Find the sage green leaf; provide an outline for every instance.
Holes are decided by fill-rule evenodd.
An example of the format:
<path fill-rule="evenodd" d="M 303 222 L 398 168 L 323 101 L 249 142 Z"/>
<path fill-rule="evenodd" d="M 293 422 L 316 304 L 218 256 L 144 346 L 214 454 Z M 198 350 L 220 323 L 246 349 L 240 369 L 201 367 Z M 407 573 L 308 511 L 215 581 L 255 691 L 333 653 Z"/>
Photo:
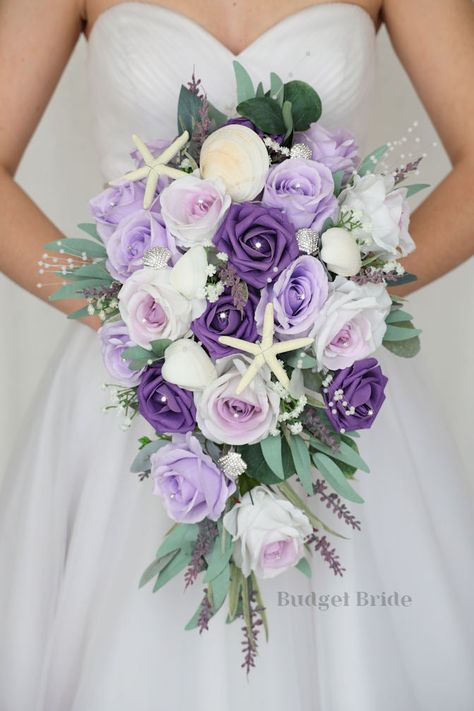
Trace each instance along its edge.
<path fill-rule="evenodd" d="M 410 322 L 401 322 L 400 324 L 394 325 L 388 325 L 385 333 L 383 338 L 383 342 L 390 341 L 401 341 L 413 338 L 421 333 L 421 330 L 414 328 Z"/>
<path fill-rule="evenodd" d="M 139 450 L 132 463 L 130 469 L 131 473 L 139 473 L 149 471 L 151 467 L 150 462 L 150 456 L 157 451 L 163 446 L 169 443 L 168 440 L 157 439 L 146 444 Z"/>
<path fill-rule="evenodd" d="M 322 386 L 322 378 L 320 373 L 309 370 L 303 370 L 303 380 L 305 388 L 313 392 L 313 393 L 320 394 Z"/>
<path fill-rule="evenodd" d="M 269 436 L 260 442 L 260 446 L 265 460 L 267 464 L 272 471 L 280 480 L 284 480 L 284 473 L 282 457 L 282 440 L 280 435 L 274 436 Z"/>
<path fill-rule="evenodd" d="M 402 275 L 395 280 L 390 282 L 390 286 L 397 286 L 406 284 L 411 283 L 415 281 L 417 281 L 417 276 L 413 274 L 406 272 L 406 273 Z"/>
<path fill-rule="evenodd" d="M 132 346 L 127 348 L 122 352 L 121 357 L 126 360 L 145 360 L 151 357 L 151 351 L 144 348 L 140 346 Z"/>
<path fill-rule="evenodd" d="M 152 352 L 156 357 L 161 357 L 172 342 L 171 340 L 167 339 L 161 339 L 150 342 Z"/>
<path fill-rule="evenodd" d="M 419 337 L 417 337 L 401 341 L 383 341 L 383 346 L 395 355 L 401 357 L 410 358 L 415 356 L 419 353 L 421 345 Z"/>
<path fill-rule="evenodd" d="M 261 97 L 265 96 L 264 87 L 263 88 L 263 83 L 260 81 L 257 86 L 256 93 L 256 97 Z"/>
<path fill-rule="evenodd" d="M 340 441 L 339 449 L 335 451 L 315 438 L 310 439 L 311 446 L 318 451 L 332 458 L 342 462 L 350 466 L 363 471 L 369 474 L 370 469 L 364 460 L 360 456 L 358 452 L 356 442 L 353 443 L 354 448 L 344 441 Z"/>
<path fill-rule="evenodd" d="M 70 298 L 77 298 L 83 295 L 83 290 L 90 287 L 93 288 L 97 286 L 97 280 L 93 279 L 86 279 L 76 282 L 64 285 L 48 297 L 48 300 L 53 301 Z"/>
<path fill-rule="evenodd" d="M 89 315 L 88 311 L 88 307 L 84 307 L 82 308 L 77 310 L 67 315 L 67 319 L 75 319 L 84 317 Z"/>
<path fill-rule="evenodd" d="M 99 234 L 98 235 L 97 227 L 95 223 L 80 223 L 77 228 L 88 234 L 92 237 L 100 242 L 103 242 Z"/>
<path fill-rule="evenodd" d="M 220 111 L 210 102 L 208 102 L 208 114 L 211 121 L 212 121 L 214 130 L 220 127 L 227 122 L 228 118 L 224 113 Z"/>
<path fill-rule="evenodd" d="M 201 613 L 203 602 L 201 601 L 198 606 L 198 607 L 193 615 L 186 625 L 184 629 L 188 631 L 195 629 L 198 625 L 199 620 Z"/>
<path fill-rule="evenodd" d="M 362 177 L 368 173 L 373 172 L 377 164 L 383 156 L 384 156 L 388 149 L 388 145 L 384 144 L 375 150 L 366 157 L 362 162 L 357 173 Z"/>
<path fill-rule="evenodd" d="M 341 191 L 342 183 L 342 182 L 345 175 L 345 171 L 343 170 L 339 170 L 333 174 L 334 188 L 334 194 L 338 197 Z"/>
<path fill-rule="evenodd" d="M 311 355 L 307 353 L 303 353 L 303 356 L 299 351 L 295 351 L 285 358 L 285 362 L 292 367 L 297 367 L 297 364 L 301 362 L 301 369 L 309 369 L 314 368 L 317 364 L 316 359 Z"/>
<path fill-rule="evenodd" d="M 159 548 L 156 554 L 157 559 L 168 553 L 183 547 L 192 549 L 193 545 L 196 541 L 199 530 L 197 524 L 176 524 L 166 536 Z"/>
<path fill-rule="evenodd" d="M 293 123 L 295 131 L 303 131 L 309 128 L 310 124 L 318 121 L 321 115 L 322 111 L 321 99 L 315 90 L 310 85 L 303 81 L 299 80 L 293 80 L 284 84 L 284 101 L 289 101 L 292 105 Z"/>
<path fill-rule="evenodd" d="M 293 130 L 293 126 L 292 105 L 290 101 L 284 101 L 282 108 L 282 114 L 285 127 L 286 127 L 285 140 L 290 136 Z"/>
<path fill-rule="evenodd" d="M 220 575 L 223 569 L 227 566 L 233 550 L 233 544 L 231 535 L 226 535 L 224 539 L 224 547 L 222 546 L 223 538 L 222 533 L 215 538 L 212 550 L 207 560 L 208 566 L 204 579 L 204 582 L 210 582 Z"/>
<path fill-rule="evenodd" d="M 234 60 L 233 65 L 236 82 L 237 98 L 238 103 L 245 101 L 254 97 L 255 96 L 255 92 L 252 80 L 246 69 L 236 60 Z"/>
<path fill-rule="evenodd" d="M 230 576 L 228 605 L 229 609 L 227 621 L 230 622 L 236 618 L 238 611 L 241 594 L 243 576 L 241 570 L 234 563 L 230 563 Z"/>
<path fill-rule="evenodd" d="M 190 138 L 192 135 L 195 123 L 199 120 L 199 111 L 201 104 L 201 99 L 182 84 L 178 100 L 178 133 L 181 134 L 184 130 L 188 131 Z"/>
<path fill-rule="evenodd" d="M 284 89 L 284 85 L 282 80 L 276 73 L 272 72 L 270 74 L 270 93 L 271 97 L 277 101 L 281 107 L 283 105 Z"/>
<path fill-rule="evenodd" d="M 407 190 L 406 195 L 407 199 L 408 198 L 414 195 L 420 191 L 430 187 L 430 184 L 426 184 L 421 183 L 417 184 L 407 185 L 400 186 Z"/>
<path fill-rule="evenodd" d="M 385 320 L 387 324 L 391 324 L 400 322 L 405 321 L 410 321 L 414 317 L 401 309 L 396 308 L 396 309 L 391 310 Z"/>
<path fill-rule="evenodd" d="M 105 267 L 105 260 L 91 264 L 86 264 L 78 269 L 74 269 L 72 273 L 67 275 L 68 280 L 77 281 L 87 278 L 91 278 L 96 279 L 98 283 L 97 286 L 104 285 L 109 286 L 113 281 L 112 277 Z"/>
<path fill-rule="evenodd" d="M 307 494 L 311 496 L 313 492 L 313 485 L 312 466 L 309 451 L 307 445 L 303 439 L 297 435 L 289 435 L 288 440 L 296 472 Z"/>
<path fill-rule="evenodd" d="M 229 590 L 230 574 L 230 566 L 228 562 L 226 564 L 217 576 L 213 580 L 209 582 L 210 596 L 213 607 L 213 614 L 215 614 L 222 606 L 227 596 Z"/>
<path fill-rule="evenodd" d="M 159 573 L 152 592 L 156 592 L 183 570 L 190 563 L 192 555 L 192 548 L 188 546 L 182 548 L 176 553 Z"/>
<path fill-rule="evenodd" d="M 250 120 L 261 130 L 266 133 L 273 134 L 285 134 L 285 125 L 283 119 L 282 110 L 277 101 L 265 96 L 259 96 L 237 104 L 237 112 L 242 116 Z"/>
<path fill-rule="evenodd" d="M 79 256 L 85 253 L 89 258 L 104 257 L 108 256 L 104 247 L 104 246 L 90 239 L 74 238 L 64 238 L 64 239 L 51 242 L 44 245 L 44 249 L 47 251 L 63 252 L 75 256 Z"/>
<path fill-rule="evenodd" d="M 144 586 L 160 573 L 160 572 L 170 561 L 177 553 L 177 551 L 173 551 L 167 555 L 153 561 L 146 569 L 142 575 L 139 582 L 139 588 Z"/>
<path fill-rule="evenodd" d="M 322 453 L 315 453 L 313 457 L 314 464 L 318 470 L 338 495 L 351 501 L 357 503 L 363 503 L 363 499 L 350 485 L 338 465 L 328 456 Z"/>
<path fill-rule="evenodd" d="M 308 560 L 304 557 L 303 556 L 295 566 L 301 572 L 307 577 L 310 578 L 312 577 L 312 570 Z"/>

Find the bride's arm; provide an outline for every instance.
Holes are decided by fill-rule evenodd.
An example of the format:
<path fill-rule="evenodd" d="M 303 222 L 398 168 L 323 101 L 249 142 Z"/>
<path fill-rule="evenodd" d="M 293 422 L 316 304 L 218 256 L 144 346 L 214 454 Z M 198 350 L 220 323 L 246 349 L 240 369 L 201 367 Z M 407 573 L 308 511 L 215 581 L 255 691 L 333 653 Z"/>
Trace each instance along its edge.
<path fill-rule="evenodd" d="M 439 134 L 453 167 L 450 173 L 412 215 L 411 232 L 418 249 L 403 261 L 404 266 L 419 277 L 416 283 L 397 290 L 397 293 L 407 293 L 436 279 L 471 256 L 474 250 L 474 201 L 472 197 L 474 182 L 474 6 L 472 0 L 384 0 L 383 11 L 386 25 L 396 52 L 408 73 Z"/>
<path fill-rule="evenodd" d="M 0 0 L 0 268 L 7 276 L 32 293 L 46 300 L 48 295 L 48 288 L 38 289 L 38 261 L 43 253 L 42 244 L 61 238 L 61 233 L 13 179 L 23 153 L 39 121 L 77 41 L 81 31 L 81 13 L 78 0 Z M 69 301 L 53 303 L 67 314 L 83 305 L 80 301 Z M 83 319 L 95 328 L 99 322 L 95 319 Z"/>

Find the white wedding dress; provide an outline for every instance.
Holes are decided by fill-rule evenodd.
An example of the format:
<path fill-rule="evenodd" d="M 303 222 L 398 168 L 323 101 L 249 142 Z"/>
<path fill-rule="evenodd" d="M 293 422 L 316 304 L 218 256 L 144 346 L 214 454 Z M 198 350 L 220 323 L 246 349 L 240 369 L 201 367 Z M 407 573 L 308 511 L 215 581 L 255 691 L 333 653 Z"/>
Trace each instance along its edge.
<path fill-rule="evenodd" d="M 121 431 L 117 417 L 100 412 L 106 397 L 100 385 L 107 380 L 94 333 L 73 323 L 29 415 L 30 433 L 8 471 L 0 502 L 0 711 L 256 711 L 263 706 L 274 711 L 467 711 L 474 709 L 472 597 L 474 523 L 456 451 L 423 382 L 420 365 L 382 352 L 381 363 L 390 380 L 387 401 L 373 430 L 361 438 L 362 453 L 371 466 L 371 474 L 358 474 L 358 487 L 367 502 L 355 512 L 362 522 L 362 532 L 352 532 L 315 501 L 314 506 L 349 540 L 333 539 L 347 573 L 337 579 L 315 552 L 312 582 L 296 570 L 262 585 L 270 623 L 270 643 L 261 640 L 257 667 L 247 680 L 240 666 L 241 624 L 225 625 L 223 610 L 204 634 L 183 631 L 202 595 L 198 585 L 184 593 L 182 576 L 153 596 L 150 586 L 138 591 L 138 581 L 170 523 L 149 485 L 128 472 L 140 436 L 148 431 L 144 421 L 136 421 L 128 434 Z M 178 87 L 190 79 L 194 66 L 213 104 L 229 112 L 234 101 L 233 54 L 197 24 L 169 10 L 145 4 L 123 3 L 103 13 L 90 36 L 89 65 L 102 167 L 106 179 L 118 176 L 128 167 L 127 155 L 133 131 L 147 139 L 175 136 Z M 256 80 L 267 80 L 270 71 L 311 82 L 322 95 L 324 124 L 347 127 L 362 137 L 370 105 L 375 59 L 375 31 L 370 17 L 358 6 L 337 3 L 314 6 L 277 23 L 238 56 Z M 319 595 L 348 592 L 349 605 L 340 607 L 278 606 L 278 591 Z M 357 592 L 410 595 L 410 606 L 356 606 Z"/>

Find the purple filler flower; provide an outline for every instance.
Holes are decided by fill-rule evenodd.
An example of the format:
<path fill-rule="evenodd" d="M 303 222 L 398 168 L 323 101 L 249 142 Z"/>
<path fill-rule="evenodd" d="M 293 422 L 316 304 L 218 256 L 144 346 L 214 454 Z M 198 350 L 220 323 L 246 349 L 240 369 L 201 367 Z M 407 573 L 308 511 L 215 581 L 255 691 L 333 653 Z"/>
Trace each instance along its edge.
<path fill-rule="evenodd" d="M 327 415 L 337 431 L 347 432 L 371 427 L 385 399 L 384 390 L 388 380 L 384 375 L 375 358 L 367 358 L 356 362 L 352 366 L 335 372 L 327 392 L 323 394 L 327 407 Z"/>
<path fill-rule="evenodd" d="M 164 446 L 151 455 L 151 475 L 154 480 L 154 493 L 162 497 L 168 515 L 174 520 L 181 523 L 195 523 L 207 518 L 216 521 L 220 518 L 228 498 L 236 489 L 234 481 L 226 477 L 209 456 L 203 452 L 198 440 L 189 433 L 185 435 L 175 435 L 170 444 Z"/>
<path fill-rule="evenodd" d="M 112 276 L 122 282 L 126 281 L 131 274 L 143 267 L 143 254 L 152 247 L 167 247 L 174 256 L 178 253 L 174 239 L 162 223 L 161 216 L 150 211 L 142 209 L 138 209 L 120 221 L 114 232 L 104 241 L 108 257 L 107 266 Z"/>
<path fill-rule="evenodd" d="M 320 230 L 327 218 L 332 217 L 337 209 L 338 205 L 334 192 L 334 183 L 331 171 L 324 165 L 315 161 L 298 158 L 294 158 L 285 160 L 271 168 L 268 174 L 262 200 L 263 204 L 282 209 L 296 229 L 310 227 L 315 230 Z"/>
<path fill-rule="evenodd" d="M 273 302 L 274 310 L 275 332 L 280 339 L 308 336 L 312 330 L 317 317 L 328 296 L 328 278 L 320 260 L 308 255 L 303 255 L 298 258 L 282 272 L 273 286 L 269 286 L 263 291 L 256 313 L 256 318 L 259 331 L 262 327 L 265 308 L 269 301 Z"/>
<path fill-rule="evenodd" d="M 134 345 L 130 338 L 127 327 L 122 320 L 105 323 L 98 331 L 101 343 L 102 354 L 105 366 L 113 379 L 125 387 L 134 387 L 139 383 L 142 370 L 131 370 L 128 365 L 128 361 L 123 358 L 122 355 L 125 349 Z"/>
<path fill-rule="evenodd" d="M 146 368 L 142 375 L 138 388 L 137 394 L 140 414 L 152 425 L 157 432 L 164 433 L 185 433 L 193 430 L 196 423 L 196 411 L 192 393 L 164 380 L 161 374 L 162 363 L 156 363 Z"/>
<path fill-rule="evenodd" d="M 213 240 L 217 250 L 226 253 L 231 264 L 243 280 L 254 287 L 261 288 L 269 283 L 300 254 L 294 230 L 288 219 L 279 209 L 265 206 L 258 203 L 245 202 L 231 205 L 226 217 L 215 235 Z"/>
<path fill-rule="evenodd" d="M 255 311 L 258 301 L 258 296 L 253 290 L 249 290 L 249 298 L 241 309 L 234 305 L 234 299 L 229 290 L 225 291 L 216 302 L 208 304 L 205 312 L 192 323 L 192 330 L 207 350 L 212 358 L 216 359 L 221 358 L 231 353 L 235 350 L 218 342 L 219 337 L 224 335 L 230 336 L 252 342 L 257 340 L 257 330 L 255 320 Z"/>
<path fill-rule="evenodd" d="M 360 162 L 360 158 L 358 154 L 358 146 L 354 137 L 350 132 L 343 128 L 331 130 L 325 128 L 319 123 L 313 123 L 306 131 L 295 134 L 294 141 L 303 143 L 311 147 L 313 160 L 320 162 L 327 166 L 333 174 L 342 170 L 346 179 L 352 174 L 353 170 L 358 168 Z"/>

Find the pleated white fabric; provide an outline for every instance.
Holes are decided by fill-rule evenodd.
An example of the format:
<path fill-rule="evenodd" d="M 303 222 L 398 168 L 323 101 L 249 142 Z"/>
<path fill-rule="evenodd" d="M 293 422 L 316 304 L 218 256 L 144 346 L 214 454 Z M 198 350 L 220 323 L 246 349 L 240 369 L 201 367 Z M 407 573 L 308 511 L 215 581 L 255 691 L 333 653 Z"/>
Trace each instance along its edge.
<path fill-rule="evenodd" d="M 116 416 L 101 414 L 107 398 L 100 385 L 107 380 L 94 333 L 72 323 L 29 414 L 25 438 L 18 446 L 0 497 L 0 711 L 217 711 L 256 711 L 264 704 L 274 711 L 471 711 L 474 691 L 471 672 L 474 648 L 471 601 L 474 528 L 471 504 L 453 444 L 417 364 L 381 354 L 381 364 L 390 379 L 388 399 L 373 430 L 361 438 L 362 451 L 373 472 L 358 475 L 358 488 L 367 503 L 355 512 L 362 522 L 362 532 L 353 534 L 317 502 L 312 505 L 349 539 L 334 540 L 347 574 L 339 579 L 315 556 L 312 582 L 296 571 L 262 584 L 270 623 L 270 643 L 261 642 L 258 666 L 248 682 L 240 669 L 239 624 L 226 626 L 222 612 L 204 635 L 182 630 L 200 600 L 200 589 L 184 590 L 179 578 L 153 596 L 149 587 L 139 591 L 136 584 L 170 523 L 147 481 L 140 484 L 128 470 L 139 436 L 148 433 L 144 421 L 135 422 L 129 434 L 122 433 Z M 122 154 L 134 130 L 147 139 L 175 134 L 175 109 L 179 84 L 188 80 L 193 66 L 205 82 L 210 100 L 224 109 L 233 99 L 231 53 L 194 23 L 160 7 L 125 2 L 100 17 L 90 40 L 90 74 L 97 110 L 98 138 L 106 178 L 123 172 Z M 325 123 L 363 130 L 371 89 L 374 58 L 374 33 L 370 18 L 360 8 L 338 3 L 305 10 L 273 28 L 238 57 L 259 80 L 271 70 L 311 81 L 323 95 Z M 388 595 L 394 592 L 412 598 L 409 607 L 357 605 L 358 593 Z M 304 597 L 313 591 L 319 607 L 279 605 L 286 593 Z M 324 595 L 347 593 L 348 605 L 324 607 Z"/>

